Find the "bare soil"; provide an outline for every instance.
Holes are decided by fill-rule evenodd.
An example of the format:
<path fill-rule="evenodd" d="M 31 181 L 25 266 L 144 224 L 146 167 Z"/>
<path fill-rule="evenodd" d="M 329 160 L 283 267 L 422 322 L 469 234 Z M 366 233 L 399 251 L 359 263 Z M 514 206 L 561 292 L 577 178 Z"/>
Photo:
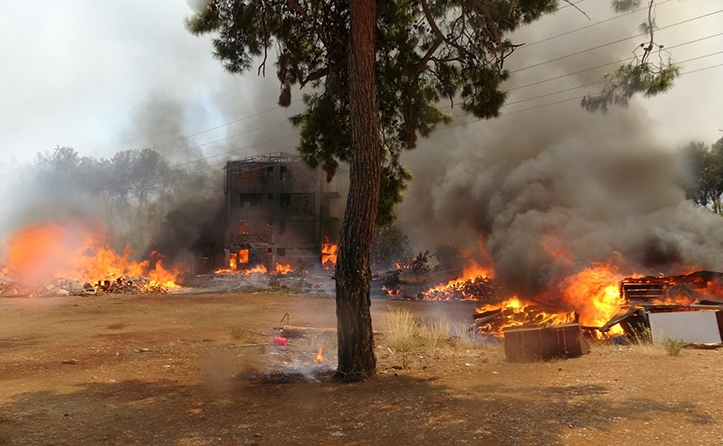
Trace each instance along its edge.
<path fill-rule="evenodd" d="M 723 354 L 718 350 L 685 350 L 677 358 L 653 347 L 594 345 L 590 355 L 574 359 L 524 364 L 507 362 L 502 347 L 466 348 L 448 346 L 404 357 L 391 353 L 378 337 L 379 374 L 372 380 L 343 385 L 330 380 L 334 365 L 333 331 L 309 330 L 309 336 L 290 339 L 288 347 L 273 346 L 274 329 L 287 312 L 289 324 L 302 327 L 335 328 L 334 297 L 274 293 L 228 294 L 124 295 L 51 298 L 0 298 L 0 445 L 422 445 L 718 445 L 723 443 Z M 474 305 L 457 302 L 394 302 L 374 300 L 373 319 L 379 323 L 389 306 L 407 308 L 423 318 L 444 314 L 450 319 L 470 322 Z M 326 359 L 321 364 L 313 361 L 320 344 Z"/>

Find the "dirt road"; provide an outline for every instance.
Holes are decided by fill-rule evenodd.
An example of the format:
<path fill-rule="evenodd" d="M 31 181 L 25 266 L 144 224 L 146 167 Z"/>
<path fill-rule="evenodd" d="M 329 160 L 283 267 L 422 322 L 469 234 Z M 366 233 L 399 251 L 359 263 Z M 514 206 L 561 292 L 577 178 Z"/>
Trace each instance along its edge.
<path fill-rule="evenodd" d="M 328 378 L 334 366 L 333 333 L 310 329 L 311 336 L 290 340 L 288 347 L 272 346 L 274 329 L 287 312 L 292 326 L 334 328 L 335 322 L 333 296 L 256 293 L 242 294 L 115 295 L 102 297 L 0 298 L 0 445 L 448 445 L 469 444 L 492 445 L 723 445 L 723 353 L 717 350 L 684 350 L 679 358 L 667 356 L 663 350 L 643 346 L 625 347 L 595 345 L 590 355 L 576 359 L 527 364 L 507 363 L 502 348 L 441 348 L 433 354 L 421 351 L 406 359 L 407 367 L 378 340 L 379 375 L 372 381 L 337 385 Z M 454 321 L 469 318 L 475 305 L 456 302 L 392 302 L 375 300 L 372 317 L 379 322 L 389 307 L 406 307 L 422 317 L 445 315 Z M 323 347 L 324 362 L 314 362 L 319 346 Z"/>

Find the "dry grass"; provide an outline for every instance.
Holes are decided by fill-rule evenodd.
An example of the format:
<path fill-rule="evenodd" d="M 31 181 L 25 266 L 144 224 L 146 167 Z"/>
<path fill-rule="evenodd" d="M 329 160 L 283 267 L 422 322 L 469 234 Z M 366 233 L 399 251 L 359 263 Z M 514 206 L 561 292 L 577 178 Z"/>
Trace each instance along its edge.
<path fill-rule="evenodd" d="M 236 340 L 239 340 L 245 337 L 247 333 L 246 334 L 246 329 L 242 327 L 233 327 L 231 331 L 232 338 Z"/>
<path fill-rule="evenodd" d="M 452 325 L 446 318 L 425 320 L 415 318 L 413 314 L 407 310 L 390 309 L 383 319 L 383 331 L 380 339 L 393 355 L 401 357 L 403 368 L 408 368 L 410 355 L 426 355 L 434 360 L 445 354 L 458 354 L 462 352 L 476 356 L 487 356 L 487 351 L 496 347 L 486 346 L 476 330 L 470 330 L 468 324 L 458 324 Z"/>
<path fill-rule="evenodd" d="M 417 322 L 412 313 L 407 310 L 391 310 L 384 315 L 383 322 L 384 327 L 383 332 L 383 338 L 386 345 L 394 354 L 401 354 L 403 365 L 406 369 L 408 365 L 408 354 L 415 350 L 418 346 L 416 334 L 417 332 Z"/>
<path fill-rule="evenodd" d="M 418 325 L 418 337 L 421 345 L 427 348 L 429 353 L 432 358 L 436 357 L 437 349 L 449 339 L 450 331 L 450 323 L 446 318 L 442 318 L 424 322 L 426 323 Z"/>
<path fill-rule="evenodd" d="M 335 355 L 337 351 L 337 335 L 336 331 L 321 331 L 317 332 L 314 332 L 304 338 L 304 341 L 302 346 L 302 350 L 313 357 L 318 351 L 321 348 L 325 357 Z"/>
<path fill-rule="evenodd" d="M 478 331 L 469 328 L 469 324 L 463 323 L 457 323 L 452 328 L 452 334 L 455 347 L 462 350 L 472 350 L 481 349 L 485 346 Z"/>

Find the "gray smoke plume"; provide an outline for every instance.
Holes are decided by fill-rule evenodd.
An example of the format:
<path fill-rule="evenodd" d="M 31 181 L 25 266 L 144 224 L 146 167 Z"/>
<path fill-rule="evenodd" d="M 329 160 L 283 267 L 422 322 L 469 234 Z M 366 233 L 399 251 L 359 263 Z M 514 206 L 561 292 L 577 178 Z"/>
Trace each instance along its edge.
<path fill-rule="evenodd" d="M 535 293 L 595 262 L 613 260 L 625 268 L 624 273 L 679 274 L 684 266 L 720 270 L 723 266 L 723 223 L 720 218 L 686 200 L 682 187 L 683 169 L 679 155 L 663 145 L 649 132 L 647 119 L 641 109 L 618 110 L 607 116 L 592 115 L 566 106 L 568 112 L 553 109 L 524 113 L 489 122 L 442 130 L 406 160 L 416 177 L 400 209 L 400 224 L 409 229 L 413 239 L 428 246 L 451 244 L 475 251 L 480 237 L 493 259 L 498 277 L 519 292 Z"/>
<path fill-rule="evenodd" d="M 617 109 L 604 116 L 588 114 L 579 105 L 579 100 L 538 108 L 543 100 L 532 100 L 535 96 L 601 80 L 602 71 L 597 69 L 561 79 L 557 85 L 543 82 L 535 92 L 513 91 L 500 119 L 457 125 L 469 118 L 459 117 L 455 126 L 440 129 L 402 160 L 416 176 L 398 209 L 399 223 L 416 245 L 432 248 L 446 244 L 491 256 L 498 278 L 513 291 L 529 296 L 555 287 L 561 280 L 597 262 L 613 261 L 623 274 L 679 274 L 690 268 L 723 270 L 723 219 L 687 201 L 681 185 L 684 180 L 684 168 L 674 143 L 659 140 L 654 129 L 655 124 L 644 108 L 633 103 L 629 109 Z M 625 57 L 631 46 L 613 46 L 529 70 L 514 70 L 578 51 L 593 42 L 606 42 L 600 36 L 588 41 L 583 36 L 555 40 L 553 45 L 540 45 L 514 59 L 509 89 Z M 627 23 L 610 23 L 605 30 L 606 37 L 635 34 L 635 27 Z M 521 41 L 533 42 L 560 31 L 533 26 Z M 548 98 L 547 102 L 568 98 L 602 87 L 598 86 Z"/>

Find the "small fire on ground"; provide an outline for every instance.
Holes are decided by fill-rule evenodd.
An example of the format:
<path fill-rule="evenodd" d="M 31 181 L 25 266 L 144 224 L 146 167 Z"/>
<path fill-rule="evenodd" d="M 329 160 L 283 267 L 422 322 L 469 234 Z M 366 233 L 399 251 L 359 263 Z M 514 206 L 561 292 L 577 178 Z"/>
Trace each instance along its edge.
<path fill-rule="evenodd" d="M 213 272 L 216 274 L 234 274 L 250 276 L 251 275 L 256 274 L 260 275 L 269 274 L 269 270 L 263 265 L 257 265 L 247 268 L 236 268 L 234 263 L 232 263 L 233 268 L 218 269 Z M 290 264 L 276 263 L 272 273 L 280 275 L 286 275 L 294 272 L 294 270 Z"/>

